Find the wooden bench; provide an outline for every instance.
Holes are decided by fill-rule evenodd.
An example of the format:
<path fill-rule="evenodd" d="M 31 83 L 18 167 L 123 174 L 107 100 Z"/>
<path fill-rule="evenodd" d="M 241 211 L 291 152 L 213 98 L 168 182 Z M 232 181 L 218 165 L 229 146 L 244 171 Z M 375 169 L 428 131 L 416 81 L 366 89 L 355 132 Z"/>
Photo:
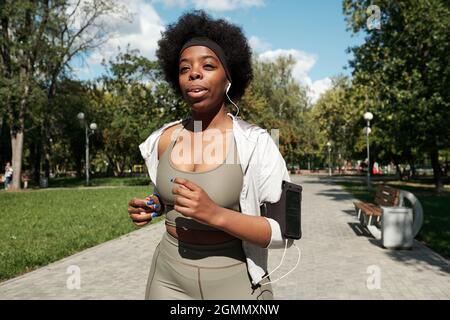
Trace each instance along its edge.
<path fill-rule="evenodd" d="M 377 223 L 379 223 L 381 218 L 382 212 L 381 206 L 387 207 L 396 206 L 400 206 L 400 190 L 395 188 L 390 187 L 386 185 L 379 185 L 378 184 L 374 203 L 364 202 L 354 202 L 355 209 L 357 213 L 358 220 L 360 221 L 362 225 L 366 225 L 370 226 L 374 217 L 375 217 Z"/>

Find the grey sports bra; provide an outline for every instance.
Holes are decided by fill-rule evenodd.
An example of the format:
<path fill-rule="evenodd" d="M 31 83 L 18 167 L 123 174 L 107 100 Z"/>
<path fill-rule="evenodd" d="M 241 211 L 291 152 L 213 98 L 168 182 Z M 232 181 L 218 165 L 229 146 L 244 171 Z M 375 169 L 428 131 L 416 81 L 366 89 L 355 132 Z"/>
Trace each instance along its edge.
<path fill-rule="evenodd" d="M 166 208 L 166 224 L 178 227 L 189 228 L 187 229 L 218 231 L 216 229 L 185 216 L 177 211 L 173 209 L 174 199 L 174 195 L 171 191 L 175 184 L 169 180 L 176 177 L 184 178 L 193 182 L 205 190 L 211 199 L 220 206 L 226 208 L 236 211 L 240 211 L 239 199 L 242 187 L 243 179 L 243 175 L 239 160 L 236 144 L 233 137 L 227 156 L 221 165 L 210 170 L 202 172 L 188 172 L 179 170 L 175 168 L 171 160 L 171 155 L 181 129 L 178 128 L 179 132 L 176 138 L 172 140 L 168 147 L 160 157 L 157 170 L 156 188 Z"/>

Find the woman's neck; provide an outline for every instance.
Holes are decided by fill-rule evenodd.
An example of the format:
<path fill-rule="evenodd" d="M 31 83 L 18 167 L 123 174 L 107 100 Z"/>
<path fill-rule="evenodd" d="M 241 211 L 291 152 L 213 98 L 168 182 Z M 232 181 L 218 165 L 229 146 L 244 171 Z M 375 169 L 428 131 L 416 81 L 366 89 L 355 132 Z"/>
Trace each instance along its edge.
<path fill-rule="evenodd" d="M 232 127 L 232 120 L 227 114 L 225 108 L 225 104 L 224 103 L 217 109 L 212 110 L 212 112 L 208 112 L 200 113 L 192 112 L 191 119 L 186 128 L 191 131 L 199 131 L 199 130 L 203 131 L 211 129 L 218 129 L 224 131 L 230 128 L 230 123 Z M 195 129 L 194 126 L 194 120 L 195 122 Z"/>

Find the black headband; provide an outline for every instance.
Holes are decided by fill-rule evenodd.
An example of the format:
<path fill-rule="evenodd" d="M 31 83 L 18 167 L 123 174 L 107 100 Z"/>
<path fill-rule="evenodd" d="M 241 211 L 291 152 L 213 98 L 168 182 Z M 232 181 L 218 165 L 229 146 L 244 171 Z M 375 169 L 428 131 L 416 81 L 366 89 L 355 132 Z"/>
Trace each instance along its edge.
<path fill-rule="evenodd" d="M 220 61 L 221 62 L 226 74 L 228 80 L 231 82 L 231 78 L 229 70 L 227 65 L 226 58 L 225 54 L 222 48 L 215 42 L 205 37 L 199 38 L 201 37 L 196 37 L 198 38 L 193 38 L 189 40 L 185 43 L 181 49 L 179 54 L 181 58 L 181 56 L 182 52 L 187 48 L 193 46 L 203 46 L 207 47 L 213 51 L 217 56 Z"/>

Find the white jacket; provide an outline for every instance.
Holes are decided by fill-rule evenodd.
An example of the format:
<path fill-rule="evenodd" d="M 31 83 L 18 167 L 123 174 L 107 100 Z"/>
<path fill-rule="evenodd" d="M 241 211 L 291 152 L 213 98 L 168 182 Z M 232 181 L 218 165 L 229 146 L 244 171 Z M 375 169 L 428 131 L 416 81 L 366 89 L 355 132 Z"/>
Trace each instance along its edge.
<path fill-rule="evenodd" d="M 264 202 L 274 203 L 280 200 L 282 180 L 291 181 L 283 158 L 271 136 L 266 130 L 242 120 L 242 119 L 231 114 L 227 113 L 233 120 L 233 132 L 244 177 L 240 198 L 240 205 L 242 213 L 256 216 L 260 216 L 260 205 Z M 271 227 L 271 241 L 265 249 L 243 240 L 243 250 L 246 255 L 248 270 L 254 284 L 258 284 L 267 272 L 268 249 L 279 248 L 284 248 L 288 240 L 288 247 L 292 246 L 293 240 L 283 238 L 278 222 L 266 217 Z M 177 120 L 166 124 L 151 134 L 139 147 L 146 164 L 152 183 L 156 186 L 156 180 L 158 161 L 158 141 L 163 131 L 168 128 L 181 122 L 183 120 Z"/>

